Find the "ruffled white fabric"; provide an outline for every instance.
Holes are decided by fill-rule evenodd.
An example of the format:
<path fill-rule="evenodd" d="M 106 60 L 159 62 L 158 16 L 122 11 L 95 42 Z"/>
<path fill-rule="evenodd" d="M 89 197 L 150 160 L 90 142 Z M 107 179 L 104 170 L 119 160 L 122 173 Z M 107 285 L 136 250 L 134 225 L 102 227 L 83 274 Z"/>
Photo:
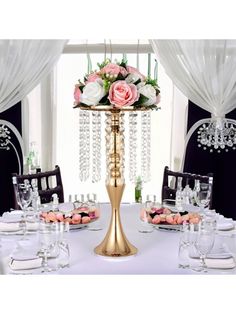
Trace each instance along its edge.
<path fill-rule="evenodd" d="M 47 76 L 59 58 L 65 45 L 68 40 L 0 40 L 0 69 L 1 67 L 0 76 L 0 112 L 3 112 L 23 99 L 33 88 L 39 84 L 41 80 Z"/>
<path fill-rule="evenodd" d="M 150 40 L 154 51 L 167 73 L 174 83 L 182 92 L 186 96 L 193 102 L 202 108 L 210 112 L 212 116 L 221 117 L 233 110 L 236 106 L 235 100 L 236 96 L 236 40 Z"/>

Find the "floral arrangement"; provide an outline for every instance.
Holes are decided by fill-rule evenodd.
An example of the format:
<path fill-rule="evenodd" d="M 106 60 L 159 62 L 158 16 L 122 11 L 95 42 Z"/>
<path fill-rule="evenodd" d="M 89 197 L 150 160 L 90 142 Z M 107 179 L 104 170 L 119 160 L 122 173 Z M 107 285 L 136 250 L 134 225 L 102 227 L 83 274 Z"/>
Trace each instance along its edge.
<path fill-rule="evenodd" d="M 74 94 L 75 106 L 108 106 L 116 108 L 121 108 L 131 106 L 134 108 L 141 108 L 160 109 L 156 106 L 160 101 L 160 91 L 156 80 L 146 77 L 135 68 L 131 66 L 127 65 L 127 61 L 123 60 L 119 63 L 113 63 L 108 59 L 101 64 L 98 64 L 99 68 L 99 71 L 95 71 L 88 74 L 84 77 L 84 82 L 79 81 L 75 86 Z"/>

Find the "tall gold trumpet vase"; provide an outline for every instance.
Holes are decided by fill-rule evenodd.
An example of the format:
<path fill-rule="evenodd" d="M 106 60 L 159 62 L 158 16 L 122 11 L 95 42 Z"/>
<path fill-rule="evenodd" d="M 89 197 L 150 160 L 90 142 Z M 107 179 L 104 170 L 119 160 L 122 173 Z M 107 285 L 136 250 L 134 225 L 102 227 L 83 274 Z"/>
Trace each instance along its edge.
<path fill-rule="evenodd" d="M 103 241 L 94 250 L 96 254 L 109 257 L 124 257 L 133 255 L 137 253 L 137 248 L 130 244 L 125 235 L 122 226 L 120 216 L 120 205 L 123 193 L 125 187 L 124 174 L 124 130 L 123 119 L 124 113 L 121 111 L 116 109 L 106 112 L 106 139 L 107 171 L 106 186 L 112 207 L 112 211 L 110 223 L 108 231 Z"/>

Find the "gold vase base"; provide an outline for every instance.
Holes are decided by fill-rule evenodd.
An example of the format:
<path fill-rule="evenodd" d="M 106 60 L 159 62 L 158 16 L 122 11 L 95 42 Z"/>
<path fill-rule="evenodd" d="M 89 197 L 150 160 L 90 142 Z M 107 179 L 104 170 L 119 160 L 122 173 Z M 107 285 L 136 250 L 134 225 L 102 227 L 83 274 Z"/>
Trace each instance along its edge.
<path fill-rule="evenodd" d="M 94 250 L 94 252 L 98 255 L 100 255 L 106 257 L 118 258 L 118 259 L 122 257 L 127 257 L 131 256 L 136 255 L 138 251 L 137 248 L 130 244 L 128 246 L 126 250 L 124 251 L 114 250 L 116 251 L 111 250 L 111 251 L 106 249 L 103 244 L 99 244 Z"/>

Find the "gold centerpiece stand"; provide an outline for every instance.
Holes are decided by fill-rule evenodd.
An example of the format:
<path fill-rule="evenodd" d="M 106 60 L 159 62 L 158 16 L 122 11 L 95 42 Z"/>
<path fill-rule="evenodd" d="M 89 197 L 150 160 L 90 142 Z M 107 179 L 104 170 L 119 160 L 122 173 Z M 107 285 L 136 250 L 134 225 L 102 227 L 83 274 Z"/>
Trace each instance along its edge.
<path fill-rule="evenodd" d="M 73 108 L 78 108 L 82 110 L 101 111 L 106 112 L 107 119 L 106 120 L 106 138 L 107 170 L 106 187 L 111 204 L 112 210 L 111 218 L 109 228 L 104 239 L 94 250 L 96 254 L 108 257 L 124 257 L 134 255 L 137 253 L 137 248 L 130 243 L 126 237 L 122 227 L 120 216 L 120 205 L 125 185 L 123 170 L 124 170 L 124 131 L 123 120 L 124 112 L 133 111 L 146 111 L 151 109 L 142 108 L 138 109 L 130 107 L 119 109 L 108 106 L 94 106 L 86 107 L 77 105 Z"/>

